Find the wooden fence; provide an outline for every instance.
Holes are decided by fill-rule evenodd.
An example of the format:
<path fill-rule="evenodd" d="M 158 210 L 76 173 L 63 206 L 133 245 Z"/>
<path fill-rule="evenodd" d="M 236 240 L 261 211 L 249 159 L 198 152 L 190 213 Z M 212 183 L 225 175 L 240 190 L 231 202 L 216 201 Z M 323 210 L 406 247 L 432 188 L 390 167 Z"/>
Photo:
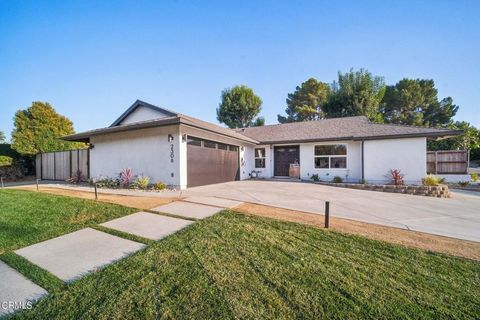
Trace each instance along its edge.
<path fill-rule="evenodd" d="M 466 174 L 468 169 L 469 155 L 467 150 L 451 150 L 447 151 L 427 151 L 427 173 L 436 174 Z"/>
<path fill-rule="evenodd" d="M 79 170 L 82 172 L 83 176 L 87 179 L 89 178 L 89 149 L 78 149 L 74 150 L 44 153 L 36 154 L 36 175 L 37 179 L 48 180 L 61 180 L 63 181 L 71 177 Z"/>

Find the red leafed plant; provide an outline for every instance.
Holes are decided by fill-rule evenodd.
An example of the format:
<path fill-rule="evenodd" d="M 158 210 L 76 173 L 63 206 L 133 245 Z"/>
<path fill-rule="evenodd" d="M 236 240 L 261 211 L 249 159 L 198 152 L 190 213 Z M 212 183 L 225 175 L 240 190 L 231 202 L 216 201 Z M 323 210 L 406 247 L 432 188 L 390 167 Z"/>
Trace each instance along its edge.
<path fill-rule="evenodd" d="M 120 185 L 123 187 L 128 187 L 132 182 L 134 178 L 134 177 L 132 169 L 128 168 L 126 168 L 122 170 L 120 174 Z"/>
<path fill-rule="evenodd" d="M 403 181 L 404 175 L 405 174 L 402 174 L 400 170 L 396 169 L 391 169 L 390 172 L 390 178 L 393 184 L 396 185 L 403 185 L 404 183 L 404 179 Z"/>

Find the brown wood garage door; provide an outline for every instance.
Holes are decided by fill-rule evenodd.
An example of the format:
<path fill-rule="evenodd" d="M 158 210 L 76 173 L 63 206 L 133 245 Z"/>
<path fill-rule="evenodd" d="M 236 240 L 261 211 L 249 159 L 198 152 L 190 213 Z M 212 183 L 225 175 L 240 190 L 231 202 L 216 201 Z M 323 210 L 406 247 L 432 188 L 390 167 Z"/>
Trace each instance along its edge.
<path fill-rule="evenodd" d="M 189 137 L 187 145 L 187 186 L 192 187 L 217 183 L 239 180 L 239 157 L 238 146 L 234 146 L 197 138 Z"/>

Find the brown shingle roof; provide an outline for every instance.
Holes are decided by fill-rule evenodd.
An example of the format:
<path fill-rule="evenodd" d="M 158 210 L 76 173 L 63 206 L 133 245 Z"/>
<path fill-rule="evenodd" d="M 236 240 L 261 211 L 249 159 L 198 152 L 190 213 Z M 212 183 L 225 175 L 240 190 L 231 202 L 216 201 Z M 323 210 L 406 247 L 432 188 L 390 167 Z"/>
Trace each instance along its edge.
<path fill-rule="evenodd" d="M 365 116 L 330 119 L 263 126 L 232 130 L 204 121 L 137 100 L 129 109 L 125 112 L 109 127 L 92 130 L 63 137 L 64 140 L 73 141 L 88 141 L 90 137 L 109 133 L 161 126 L 181 124 L 198 128 L 250 143 L 283 143 L 296 142 L 354 140 L 409 137 L 442 137 L 456 135 L 464 131 L 386 124 L 373 124 Z M 119 125 L 125 118 L 139 106 L 143 106 L 160 111 L 168 116 L 162 118 L 123 125 Z"/>
<path fill-rule="evenodd" d="M 253 127 L 241 129 L 237 129 L 237 132 L 264 143 L 280 143 L 317 141 L 362 140 L 388 138 L 415 137 L 432 137 L 449 136 L 461 134 L 461 130 L 455 130 L 386 124 L 376 124 L 372 123 L 364 116 L 336 118 L 313 121 L 300 122 Z"/>
<path fill-rule="evenodd" d="M 234 130 L 229 129 L 204 121 L 149 104 L 139 100 L 138 100 L 109 127 L 97 129 L 62 137 L 62 139 L 69 141 L 75 141 L 88 142 L 90 137 L 110 133 L 127 131 L 162 126 L 183 124 L 189 126 L 198 128 L 239 140 L 255 144 L 259 142 L 239 133 Z M 138 106 L 144 106 L 158 110 L 169 115 L 169 116 L 156 119 L 132 123 L 124 125 L 120 125 L 121 121 L 127 117 L 129 113 L 133 112 Z"/>

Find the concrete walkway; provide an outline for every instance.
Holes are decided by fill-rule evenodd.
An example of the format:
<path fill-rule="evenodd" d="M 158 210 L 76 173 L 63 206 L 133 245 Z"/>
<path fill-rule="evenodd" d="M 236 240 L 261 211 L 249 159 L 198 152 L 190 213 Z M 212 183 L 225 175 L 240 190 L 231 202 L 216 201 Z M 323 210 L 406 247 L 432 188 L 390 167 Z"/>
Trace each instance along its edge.
<path fill-rule="evenodd" d="M 35 284 L 15 270 L 4 263 L 5 262 L 0 261 L 0 317 L 1 317 L 20 309 L 30 308 L 35 301 L 39 299 L 44 295 L 47 294 L 47 291 Z"/>
<path fill-rule="evenodd" d="M 86 228 L 74 232 L 16 250 L 15 253 L 44 269 L 66 282 L 70 282 L 110 264 L 146 247 L 144 244 L 129 240 L 90 228 Z M 159 240 L 180 230 L 195 222 L 194 221 L 162 215 L 161 212 L 189 218 L 202 219 L 210 216 L 226 208 L 239 205 L 241 202 L 209 197 L 193 197 L 185 201 L 179 201 L 156 208 L 159 213 L 139 212 L 103 223 L 100 226 L 153 240 Z M 44 289 L 35 284 L 7 265 L 0 261 L 0 316 L 26 307 L 47 293 Z"/>
<path fill-rule="evenodd" d="M 89 228 L 87 228 L 72 233 L 29 246 L 15 251 L 18 255 L 22 256 L 31 262 L 50 272 L 54 275 L 66 282 L 70 282 L 102 267 L 125 257 L 145 247 L 145 245 L 115 236 Z"/>

